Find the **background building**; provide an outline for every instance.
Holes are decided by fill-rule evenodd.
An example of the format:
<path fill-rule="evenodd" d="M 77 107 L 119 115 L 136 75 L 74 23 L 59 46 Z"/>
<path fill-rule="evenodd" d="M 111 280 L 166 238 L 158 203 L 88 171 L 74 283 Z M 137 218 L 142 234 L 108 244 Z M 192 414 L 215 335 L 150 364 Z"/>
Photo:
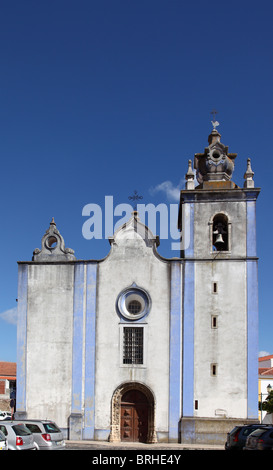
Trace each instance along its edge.
<path fill-rule="evenodd" d="M 12 413 L 15 411 L 16 401 L 16 363 L 12 362 L 0 362 L 0 411 L 7 411 Z"/>
<path fill-rule="evenodd" d="M 268 395 L 273 389 L 273 355 L 259 357 L 259 402 L 264 402 Z M 268 423 L 272 424 L 273 422 L 272 418 L 272 414 L 267 414 L 267 411 L 259 410 L 259 420 L 264 423 Z"/>

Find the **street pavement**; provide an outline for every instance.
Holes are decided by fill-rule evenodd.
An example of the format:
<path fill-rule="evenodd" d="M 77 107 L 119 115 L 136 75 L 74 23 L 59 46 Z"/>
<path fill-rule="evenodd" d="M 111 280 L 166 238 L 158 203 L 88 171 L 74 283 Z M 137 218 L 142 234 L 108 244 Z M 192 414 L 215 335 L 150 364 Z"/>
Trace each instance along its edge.
<path fill-rule="evenodd" d="M 160 443 L 152 444 L 125 442 L 113 443 L 105 441 L 92 441 L 86 440 L 78 441 L 66 440 L 66 450 L 82 450 L 103 451 L 101 452 L 110 451 L 127 451 L 131 450 L 143 452 L 147 452 L 164 451 L 168 452 L 172 451 L 193 450 L 224 450 L 224 444 L 219 445 L 197 444 L 166 443 Z"/>

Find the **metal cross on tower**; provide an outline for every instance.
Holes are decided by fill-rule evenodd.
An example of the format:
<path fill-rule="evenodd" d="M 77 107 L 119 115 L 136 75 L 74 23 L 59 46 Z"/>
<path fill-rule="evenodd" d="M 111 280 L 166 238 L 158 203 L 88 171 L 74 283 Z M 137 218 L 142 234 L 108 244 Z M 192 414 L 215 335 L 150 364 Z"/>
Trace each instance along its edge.
<path fill-rule="evenodd" d="M 212 110 L 210 114 L 213 116 L 213 120 L 211 122 L 213 126 L 214 131 L 216 127 L 219 126 L 219 122 L 217 121 L 216 120 L 216 114 L 217 114 L 219 113 L 215 110 Z"/>

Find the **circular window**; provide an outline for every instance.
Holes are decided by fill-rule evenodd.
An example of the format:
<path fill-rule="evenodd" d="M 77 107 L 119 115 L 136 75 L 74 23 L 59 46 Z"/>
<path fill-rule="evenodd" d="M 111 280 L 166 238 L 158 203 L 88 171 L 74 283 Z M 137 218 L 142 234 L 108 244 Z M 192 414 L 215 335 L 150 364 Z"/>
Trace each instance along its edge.
<path fill-rule="evenodd" d="M 129 302 L 128 307 L 128 311 L 132 314 L 134 315 L 139 313 L 140 312 L 142 308 L 141 303 L 137 300 L 133 300 Z"/>
<path fill-rule="evenodd" d="M 128 319 L 132 320 L 136 320 L 141 318 L 149 312 L 150 308 L 150 298 L 148 294 L 144 290 L 137 287 L 132 287 L 124 290 L 119 296 L 117 302 L 117 309 L 120 314 Z"/>
<path fill-rule="evenodd" d="M 215 160 L 219 160 L 221 156 L 221 155 L 219 151 L 214 151 L 212 155 L 213 159 Z"/>
<path fill-rule="evenodd" d="M 47 247 L 48 248 L 52 250 L 55 248 L 56 248 L 58 241 L 56 237 L 52 235 L 50 236 L 46 239 L 45 243 Z"/>

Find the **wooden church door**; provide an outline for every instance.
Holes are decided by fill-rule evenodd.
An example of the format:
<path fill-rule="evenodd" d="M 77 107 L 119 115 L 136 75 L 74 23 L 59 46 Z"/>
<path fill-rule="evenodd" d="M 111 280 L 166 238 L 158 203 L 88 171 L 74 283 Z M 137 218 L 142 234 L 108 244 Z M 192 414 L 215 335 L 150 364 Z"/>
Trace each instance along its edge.
<path fill-rule="evenodd" d="M 147 438 L 148 430 L 148 410 L 149 406 L 148 401 L 145 395 L 141 392 L 137 390 L 130 390 L 123 395 L 121 402 L 121 441 L 146 442 Z"/>

